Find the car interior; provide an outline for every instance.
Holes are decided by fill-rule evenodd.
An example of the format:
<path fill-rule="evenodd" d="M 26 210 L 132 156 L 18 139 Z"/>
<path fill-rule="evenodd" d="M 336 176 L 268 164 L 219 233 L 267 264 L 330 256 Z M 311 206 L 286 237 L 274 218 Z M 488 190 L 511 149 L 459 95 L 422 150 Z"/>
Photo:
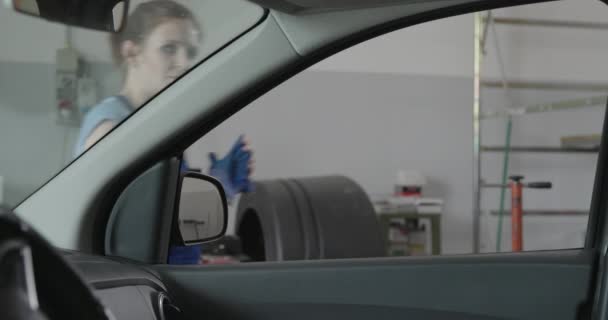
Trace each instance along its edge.
<path fill-rule="evenodd" d="M 465 14 L 544 2 L 537 0 L 351 0 L 329 1 L 307 0 L 231 0 L 208 12 L 203 29 L 219 28 L 218 36 L 209 35 L 193 67 L 177 77 L 107 134 L 16 205 L 2 209 L 0 216 L 0 297 L 2 319 L 244 319 L 484 319 L 553 320 L 605 318 L 607 309 L 606 282 L 606 210 L 608 206 L 608 176 L 605 163 L 608 159 L 608 117 L 604 115 L 585 240 L 581 248 L 555 250 L 410 257 L 386 256 L 379 222 L 368 213 L 374 210 L 363 189 L 353 180 L 339 176 L 279 180 L 257 183 L 255 197 L 242 194 L 236 216 L 229 213 L 229 191 L 218 178 L 192 170 L 181 170 L 187 161 L 184 151 L 258 98 L 309 67 L 348 48 L 393 31 Z M 119 30 L 136 0 L 79 0 L 68 2 L 50 0 L 12 1 L 3 14 L 25 16 L 37 23 L 54 23 L 96 30 L 91 43 Z M 211 245 L 225 238 L 230 218 L 235 220 L 249 263 L 206 265 L 168 265 L 174 246 Z M 304 208 L 311 212 L 341 210 L 360 214 L 326 217 L 303 214 Z M 279 194 L 293 202 L 259 203 L 263 194 Z M 330 227 L 351 219 L 353 226 L 337 237 Z M 257 229 L 264 229 L 273 237 L 261 239 Z M 124 12 L 113 12 L 117 3 L 124 5 Z M 279 227 L 297 226 L 298 234 Z M 297 213 L 276 216 L 278 211 Z M 322 198 L 334 192 L 339 196 Z M 178 113 L 168 105 L 180 107 Z"/>

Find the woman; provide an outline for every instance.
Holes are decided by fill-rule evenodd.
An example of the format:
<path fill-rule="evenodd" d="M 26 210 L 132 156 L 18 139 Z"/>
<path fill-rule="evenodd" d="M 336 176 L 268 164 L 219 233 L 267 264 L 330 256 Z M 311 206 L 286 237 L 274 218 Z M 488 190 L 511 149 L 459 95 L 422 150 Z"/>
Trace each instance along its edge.
<path fill-rule="evenodd" d="M 153 96 L 185 72 L 191 65 L 193 60 L 197 55 L 201 34 L 200 26 L 195 17 L 186 7 L 169 0 L 153 0 L 138 5 L 128 18 L 127 24 L 121 32 L 112 34 L 111 43 L 115 63 L 124 69 L 124 83 L 119 95 L 108 97 L 90 110 L 84 117 L 74 155 L 79 155 L 108 133 L 113 128 Z M 252 170 L 252 154 L 245 139 L 241 135 L 224 159 L 218 159 L 210 153 L 211 163 L 210 174 L 218 178 L 222 183 L 229 199 L 240 192 L 248 191 L 250 187 L 249 177 Z"/>

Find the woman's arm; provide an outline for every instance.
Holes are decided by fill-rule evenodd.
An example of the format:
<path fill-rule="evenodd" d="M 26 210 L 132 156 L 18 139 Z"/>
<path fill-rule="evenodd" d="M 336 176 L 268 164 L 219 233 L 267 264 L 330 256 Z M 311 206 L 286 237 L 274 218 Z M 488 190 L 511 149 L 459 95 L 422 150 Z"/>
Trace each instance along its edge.
<path fill-rule="evenodd" d="M 86 139 L 85 142 L 84 150 L 82 151 L 85 151 L 99 140 L 102 138 L 110 131 L 114 128 L 116 124 L 115 122 L 106 120 L 106 121 L 101 122 L 91 133 Z"/>

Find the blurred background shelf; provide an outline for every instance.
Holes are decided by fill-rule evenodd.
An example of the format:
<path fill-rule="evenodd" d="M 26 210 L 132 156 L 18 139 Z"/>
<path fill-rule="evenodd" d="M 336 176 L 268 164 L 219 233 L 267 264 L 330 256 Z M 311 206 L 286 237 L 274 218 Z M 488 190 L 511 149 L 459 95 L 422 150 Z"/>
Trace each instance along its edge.
<path fill-rule="evenodd" d="M 557 210 L 551 209 L 534 209 L 532 210 L 524 210 L 523 212 L 524 216 L 584 216 L 589 214 L 589 210 L 567 210 L 561 209 Z M 489 215 L 496 216 L 500 215 L 498 210 L 491 210 Z M 511 214 L 510 209 L 506 209 L 503 214 L 503 216 L 510 216 Z"/>
<path fill-rule="evenodd" d="M 520 153 L 524 152 L 535 153 L 599 153 L 599 147 L 586 148 L 570 147 L 564 147 L 534 146 L 514 146 L 509 148 L 509 152 L 516 152 Z M 481 149 L 482 152 L 505 152 L 506 148 L 503 146 L 482 146 Z"/>

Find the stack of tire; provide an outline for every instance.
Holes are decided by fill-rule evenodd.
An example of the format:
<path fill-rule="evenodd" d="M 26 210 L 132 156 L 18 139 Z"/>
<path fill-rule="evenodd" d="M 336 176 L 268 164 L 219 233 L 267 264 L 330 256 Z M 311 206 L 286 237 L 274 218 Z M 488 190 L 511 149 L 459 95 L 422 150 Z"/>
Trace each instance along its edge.
<path fill-rule="evenodd" d="M 254 192 L 242 195 L 237 208 L 236 231 L 242 242 L 243 252 L 253 261 L 274 261 L 380 257 L 385 255 L 385 245 L 373 206 L 363 189 L 351 179 L 341 176 L 318 177 L 269 180 L 256 182 Z"/>

